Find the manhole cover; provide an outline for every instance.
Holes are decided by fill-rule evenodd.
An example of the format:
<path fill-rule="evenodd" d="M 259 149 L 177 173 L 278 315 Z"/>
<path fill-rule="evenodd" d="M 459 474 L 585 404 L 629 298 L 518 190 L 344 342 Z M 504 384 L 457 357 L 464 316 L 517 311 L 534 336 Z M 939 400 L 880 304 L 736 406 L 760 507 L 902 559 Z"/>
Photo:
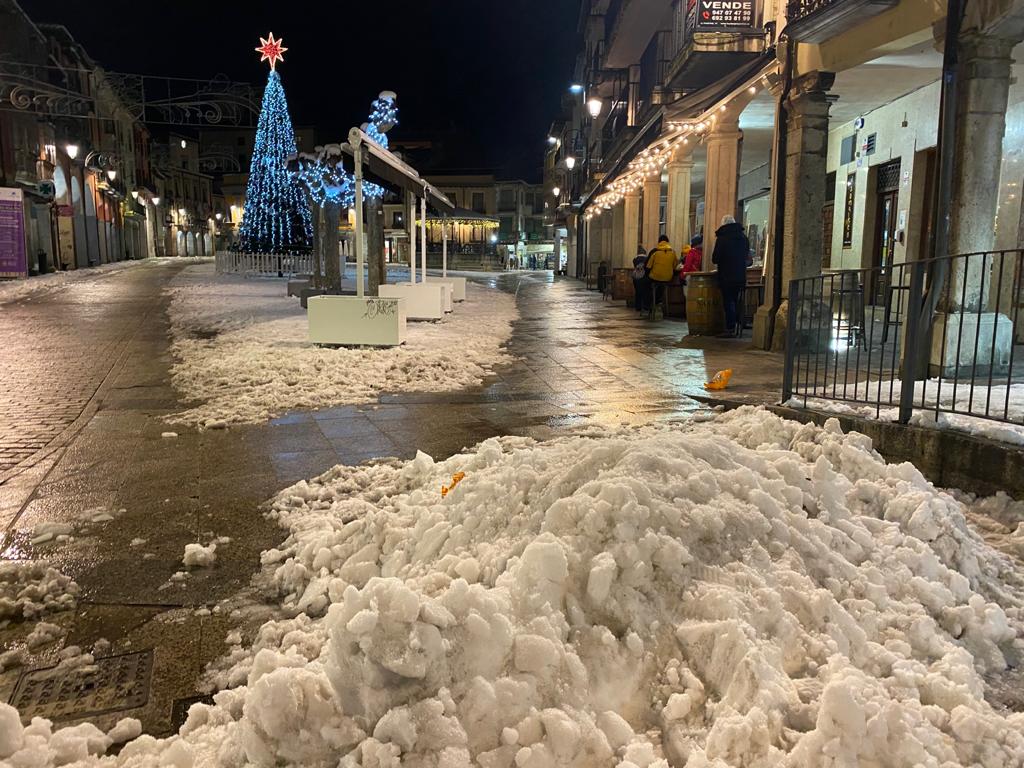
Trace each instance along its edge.
<path fill-rule="evenodd" d="M 22 720 L 26 723 L 37 716 L 57 721 L 143 707 L 148 701 L 150 689 L 153 657 L 153 650 L 97 658 L 88 671 L 74 670 L 58 670 L 57 666 L 29 670 L 21 675 L 9 703 L 19 710 Z"/>

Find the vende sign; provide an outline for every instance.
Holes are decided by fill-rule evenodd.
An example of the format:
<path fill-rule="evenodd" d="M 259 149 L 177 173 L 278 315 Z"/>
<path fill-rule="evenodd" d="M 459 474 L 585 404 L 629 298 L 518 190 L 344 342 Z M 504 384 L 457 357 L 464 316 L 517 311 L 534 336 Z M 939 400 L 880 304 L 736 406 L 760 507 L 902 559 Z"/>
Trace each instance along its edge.
<path fill-rule="evenodd" d="M 696 23 L 697 29 L 730 28 L 744 27 L 753 28 L 755 24 L 754 0 L 698 0 L 698 9 Z"/>

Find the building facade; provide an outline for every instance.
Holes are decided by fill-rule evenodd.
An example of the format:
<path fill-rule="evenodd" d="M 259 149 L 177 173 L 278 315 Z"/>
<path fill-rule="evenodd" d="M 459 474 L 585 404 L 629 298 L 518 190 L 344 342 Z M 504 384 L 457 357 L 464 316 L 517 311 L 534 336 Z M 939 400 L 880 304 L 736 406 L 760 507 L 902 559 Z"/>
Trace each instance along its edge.
<path fill-rule="evenodd" d="M 1 0 L 0 5 L 0 44 L 5 60 L 0 66 L 0 98 L 8 107 L 0 111 L 0 186 L 9 200 L 21 200 L 22 208 L 18 224 L 24 237 L 24 260 L 9 262 L 0 272 L 9 277 L 63 269 L 73 269 L 154 254 L 154 214 L 151 203 L 155 191 L 150 171 L 149 134 L 145 126 L 126 107 L 112 81 L 61 25 L 34 24 L 14 0 Z"/>
<path fill-rule="evenodd" d="M 569 274 L 583 276 L 601 264 L 626 267 L 638 247 L 650 248 L 663 233 L 678 250 L 696 234 L 703 234 L 706 270 L 722 216 L 735 216 L 749 235 L 752 263 L 762 269 L 762 298 L 753 323 L 755 344 L 781 350 L 788 318 L 786 290 L 790 280 L 837 270 L 869 269 L 876 274 L 864 288 L 868 302 L 884 302 L 892 265 L 928 256 L 933 238 L 945 4 L 908 0 L 863 4 L 851 0 L 715 3 L 705 0 L 585 0 L 579 21 L 579 54 L 562 113 L 553 121 L 545 158 L 547 199 L 555 202 L 555 222 L 570 242 Z M 1024 129 L 1024 91 L 1015 62 L 1024 33 L 1024 11 L 1020 2 L 969 3 L 955 43 L 959 59 L 956 140 L 950 148 L 954 173 L 948 248 L 952 254 L 1021 246 L 1020 159 Z"/>

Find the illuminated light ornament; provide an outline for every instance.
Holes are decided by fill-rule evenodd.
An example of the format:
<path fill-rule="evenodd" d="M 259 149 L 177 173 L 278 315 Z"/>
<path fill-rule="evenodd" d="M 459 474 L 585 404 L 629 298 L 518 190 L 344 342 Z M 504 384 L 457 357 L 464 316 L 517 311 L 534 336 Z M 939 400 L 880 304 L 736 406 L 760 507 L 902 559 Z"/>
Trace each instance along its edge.
<path fill-rule="evenodd" d="M 270 59 L 271 65 L 258 122 L 246 193 L 246 201 L 239 233 L 241 250 L 246 253 L 283 253 L 306 250 L 312 244 L 312 222 L 308 200 L 287 170 L 287 158 L 298 150 L 282 84 L 274 66 L 284 49 L 271 35 L 269 40 L 262 40 L 264 47 L 255 49 L 264 55 L 261 61 Z"/>
<path fill-rule="evenodd" d="M 283 53 L 289 49 L 283 47 L 283 39 L 276 40 L 271 32 L 267 38 L 260 38 L 261 46 L 253 49 L 261 54 L 261 62 L 269 59 L 271 71 L 276 71 L 276 62 L 279 60 L 283 62 Z"/>
<path fill-rule="evenodd" d="M 311 198 L 319 205 L 329 202 L 336 203 L 348 209 L 355 205 L 355 186 L 353 176 L 343 168 L 341 148 L 337 145 L 328 145 L 318 149 L 317 153 L 299 155 L 291 165 L 290 170 L 296 180 L 309 191 Z M 386 132 L 398 124 L 396 94 L 391 91 L 384 91 L 372 102 L 369 120 L 360 127 L 376 143 L 385 148 L 389 147 Z M 387 193 L 384 188 L 371 182 L 363 181 L 363 195 L 368 198 L 381 198 Z"/>

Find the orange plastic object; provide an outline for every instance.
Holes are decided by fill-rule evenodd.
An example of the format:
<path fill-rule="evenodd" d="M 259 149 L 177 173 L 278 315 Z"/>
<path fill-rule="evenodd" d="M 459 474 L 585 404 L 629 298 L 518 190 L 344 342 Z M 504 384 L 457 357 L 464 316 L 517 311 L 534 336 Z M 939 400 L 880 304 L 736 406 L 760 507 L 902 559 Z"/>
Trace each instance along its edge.
<path fill-rule="evenodd" d="M 454 489 L 457 485 L 465 476 L 465 472 L 460 472 L 453 474 L 452 481 L 450 486 L 441 486 L 441 497 L 444 498 L 450 491 Z"/>
<path fill-rule="evenodd" d="M 732 369 L 726 369 L 716 373 L 710 382 L 707 382 L 703 385 L 706 390 L 713 391 L 726 389 L 733 372 Z"/>

